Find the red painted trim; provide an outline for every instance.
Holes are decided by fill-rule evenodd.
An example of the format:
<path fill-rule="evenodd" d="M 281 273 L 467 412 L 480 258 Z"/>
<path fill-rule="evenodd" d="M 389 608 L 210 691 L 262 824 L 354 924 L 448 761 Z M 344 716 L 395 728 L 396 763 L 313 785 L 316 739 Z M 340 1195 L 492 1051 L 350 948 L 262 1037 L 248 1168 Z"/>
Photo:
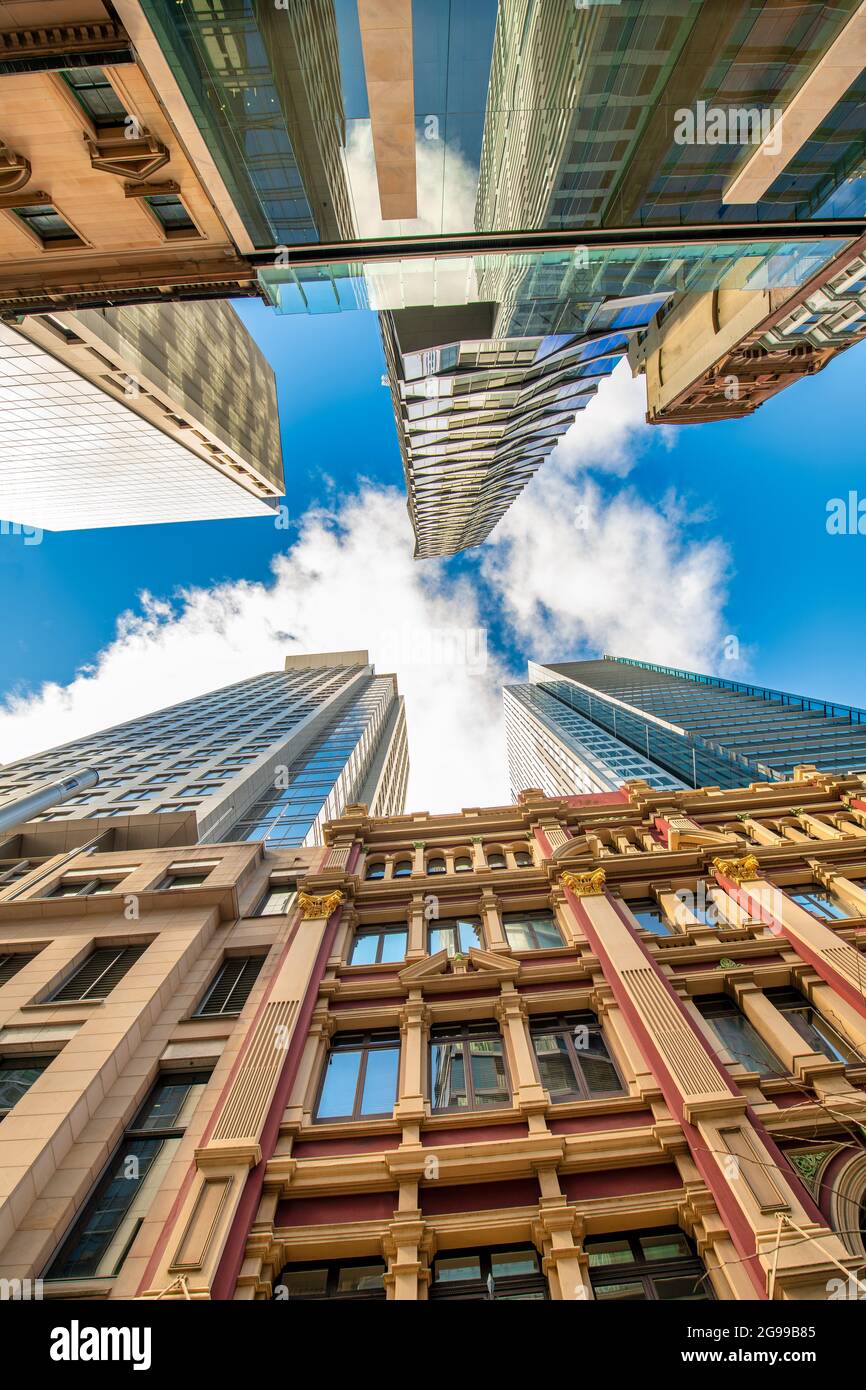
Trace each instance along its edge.
<path fill-rule="evenodd" d="M 340 906 L 332 915 L 325 929 L 281 1073 L 260 1137 L 261 1161 L 249 1172 L 213 1284 L 212 1297 L 218 1300 L 232 1297 L 243 1260 L 247 1237 L 258 1208 L 268 1161 L 274 1152 L 281 1122 L 305 1045 L 319 989 L 344 910 Z"/>
<path fill-rule="evenodd" d="M 540 826 L 535 826 L 533 832 L 536 840 L 542 852 L 543 857 L 548 860 L 552 855 L 552 848 L 544 832 Z"/>
<path fill-rule="evenodd" d="M 747 909 L 752 917 L 756 916 L 778 936 L 783 937 L 803 960 L 812 966 L 824 981 L 828 984 L 862 1016 L 866 1018 L 866 998 L 839 972 L 821 956 L 801 940 L 799 936 L 780 919 L 775 917 L 758 899 L 754 898 L 744 889 L 716 871 L 716 880 L 739 905 Z M 864 963 L 864 978 L 866 978 L 866 963 Z M 773 885 L 780 892 L 784 891 L 777 885 Z M 827 925 L 816 919 L 820 925 Z"/>
<path fill-rule="evenodd" d="M 585 806 L 621 804 L 629 801 L 629 793 L 622 787 L 614 791 L 570 796 L 565 796 L 558 799 L 573 807 Z"/>
<path fill-rule="evenodd" d="M 215 1127 L 230 1088 L 247 1052 L 253 1032 L 268 1002 L 271 990 L 298 930 L 300 916 L 297 910 L 281 953 L 273 970 L 268 988 L 263 995 L 248 1027 L 246 1036 L 217 1098 L 198 1145 L 202 1147 L 206 1144 Z M 193 1159 L 189 1165 L 136 1292 L 141 1294 L 149 1287 L 168 1242 L 175 1221 L 198 1170 Z"/>
<path fill-rule="evenodd" d="M 756 1247 L 754 1232 L 731 1193 L 715 1155 L 708 1151 L 700 1132 L 686 1119 L 680 1091 L 613 964 L 612 958 L 579 898 L 566 888 L 567 898 L 602 966 L 603 973 L 634 1033 L 636 1040 L 649 1069 L 657 1079 L 666 1101 L 681 1125 L 697 1168 L 712 1192 L 759 1299 L 767 1300 L 764 1273 L 755 1255 Z M 631 924 L 623 908 L 616 900 L 605 894 L 608 901 L 658 977 L 718 1074 L 723 1087 L 733 1095 L 740 1095 L 739 1090 L 721 1069 L 706 1040 L 695 1026 L 670 982 Z M 769 1137 L 747 1106 L 746 1112 L 763 1141 L 767 1144 Z M 790 1180 L 790 1184 L 799 1194 L 807 1195 L 801 1183 Z"/>

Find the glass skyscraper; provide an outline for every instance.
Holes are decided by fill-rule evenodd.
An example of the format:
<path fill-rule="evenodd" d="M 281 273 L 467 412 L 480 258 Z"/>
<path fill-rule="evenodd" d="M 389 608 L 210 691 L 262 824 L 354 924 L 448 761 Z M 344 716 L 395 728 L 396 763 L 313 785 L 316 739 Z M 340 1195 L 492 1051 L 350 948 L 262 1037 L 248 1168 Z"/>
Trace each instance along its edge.
<path fill-rule="evenodd" d="M 405 712 L 394 675 L 377 675 L 365 651 L 287 657 L 285 670 L 256 676 L 0 768 L 0 807 L 59 779 L 92 767 L 100 774 L 98 784 L 33 817 L 34 821 L 132 817 L 148 814 L 195 814 L 198 842 L 264 840 L 275 846 L 321 843 L 323 824 L 353 802 L 365 802 L 373 814 L 396 815 L 404 809 L 408 764 Z"/>
<path fill-rule="evenodd" d="M 866 710 L 742 682 L 607 655 L 600 660 L 547 664 L 529 663 L 529 683 L 504 687 L 510 777 L 513 792 L 535 786 L 554 796 L 617 789 L 625 780 L 642 779 L 655 788 L 709 785 L 730 787 L 789 779 L 797 765 L 811 764 L 821 771 L 848 772 L 866 769 Z"/>

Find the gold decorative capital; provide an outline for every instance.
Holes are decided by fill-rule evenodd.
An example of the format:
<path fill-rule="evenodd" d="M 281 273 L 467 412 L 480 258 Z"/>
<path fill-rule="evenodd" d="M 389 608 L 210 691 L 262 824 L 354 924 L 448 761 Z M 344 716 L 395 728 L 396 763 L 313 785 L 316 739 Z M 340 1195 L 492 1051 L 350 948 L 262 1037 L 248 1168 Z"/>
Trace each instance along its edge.
<path fill-rule="evenodd" d="M 760 864 L 755 855 L 748 855 L 740 859 L 728 860 L 720 858 L 714 858 L 712 862 L 713 868 L 720 874 L 740 885 L 745 881 L 760 878 Z"/>
<path fill-rule="evenodd" d="M 344 894 L 338 889 L 329 894 L 320 896 L 308 894 L 302 891 L 298 895 L 298 905 L 303 919 L 322 918 L 327 918 L 344 902 Z"/>
<path fill-rule="evenodd" d="M 599 868 L 590 872 L 579 873 L 563 872 L 560 880 L 563 885 L 571 890 L 579 897 L 604 893 L 606 878 L 605 869 Z"/>

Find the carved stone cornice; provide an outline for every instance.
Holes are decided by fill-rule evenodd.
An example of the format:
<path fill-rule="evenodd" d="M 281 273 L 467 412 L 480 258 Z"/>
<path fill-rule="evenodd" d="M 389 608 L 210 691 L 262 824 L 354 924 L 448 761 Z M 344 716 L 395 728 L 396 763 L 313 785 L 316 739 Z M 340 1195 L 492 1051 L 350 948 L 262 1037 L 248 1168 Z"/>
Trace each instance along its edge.
<path fill-rule="evenodd" d="M 345 900 L 344 895 L 339 889 L 328 894 L 319 896 L 300 891 L 298 895 L 298 907 L 302 917 L 305 920 L 316 918 L 329 918 L 332 914 Z"/>
<path fill-rule="evenodd" d="M 562 872 L 560 882 L 577 896 L 582 897 L 602 894 L 605 889 L 606 875 L 604 869 L 598 868 L 591 871 L 582 873 Z"/>
<path fill-rule="evenodd" d="M 756 856 L 749 854 L 742 858 L 729 860 L 718 858 L 712 859 L 712 865 L 716 872 L 732 881 L 739 886 L 745 881 L 753 880 L 760 877 L 760 864 Z"/>

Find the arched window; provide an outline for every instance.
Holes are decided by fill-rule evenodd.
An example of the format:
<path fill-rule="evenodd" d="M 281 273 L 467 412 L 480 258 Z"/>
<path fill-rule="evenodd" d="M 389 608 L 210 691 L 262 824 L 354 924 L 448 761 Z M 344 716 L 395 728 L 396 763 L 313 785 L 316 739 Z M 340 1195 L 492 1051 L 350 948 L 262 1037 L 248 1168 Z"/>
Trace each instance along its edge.
<path fill-rule="evenodd" d="M 385 874 L 385 864 L 382 862 L 375 862 L 377 863 L 368 864 L 366 869 L 365 876 L 365 880 L 380 880 L 384 878 Z"/>
<path fill-rule="evenodd" d="M 456 872 L 464 872 L 472 870 L 472 861 L 471 856 L 463 854 L 455 857 L 454 864 L 454 868 Z"/>
<path fill-rule="evenodd" d="M 498 851 L 488 852 L 487 859 L 487 864 L 490 869 L 505 869 L 507 865 L 505 854 Z"/>
<path fill-rule="evenodd" d="M 533 863 L 532 857 L 529 851 L 525 850 L 518 850 L 514 852 L 514 857 L 517 867 L 531 867 Z"/>
<path fill-rule="evenodd" d="M 426 869 L 428 875 L 437 874 L 444 874 L 446 871 L 446 862 L 444 856 L 435 856 L 428 859 Z"/>
<path fill-rule="evenodd" d="M 412 861 L 409 859 L 403 859 L 398 861 L 394 864 L 393 873 L 393 878 L 402 878 L 410 876 L 412 872 Z"/>

